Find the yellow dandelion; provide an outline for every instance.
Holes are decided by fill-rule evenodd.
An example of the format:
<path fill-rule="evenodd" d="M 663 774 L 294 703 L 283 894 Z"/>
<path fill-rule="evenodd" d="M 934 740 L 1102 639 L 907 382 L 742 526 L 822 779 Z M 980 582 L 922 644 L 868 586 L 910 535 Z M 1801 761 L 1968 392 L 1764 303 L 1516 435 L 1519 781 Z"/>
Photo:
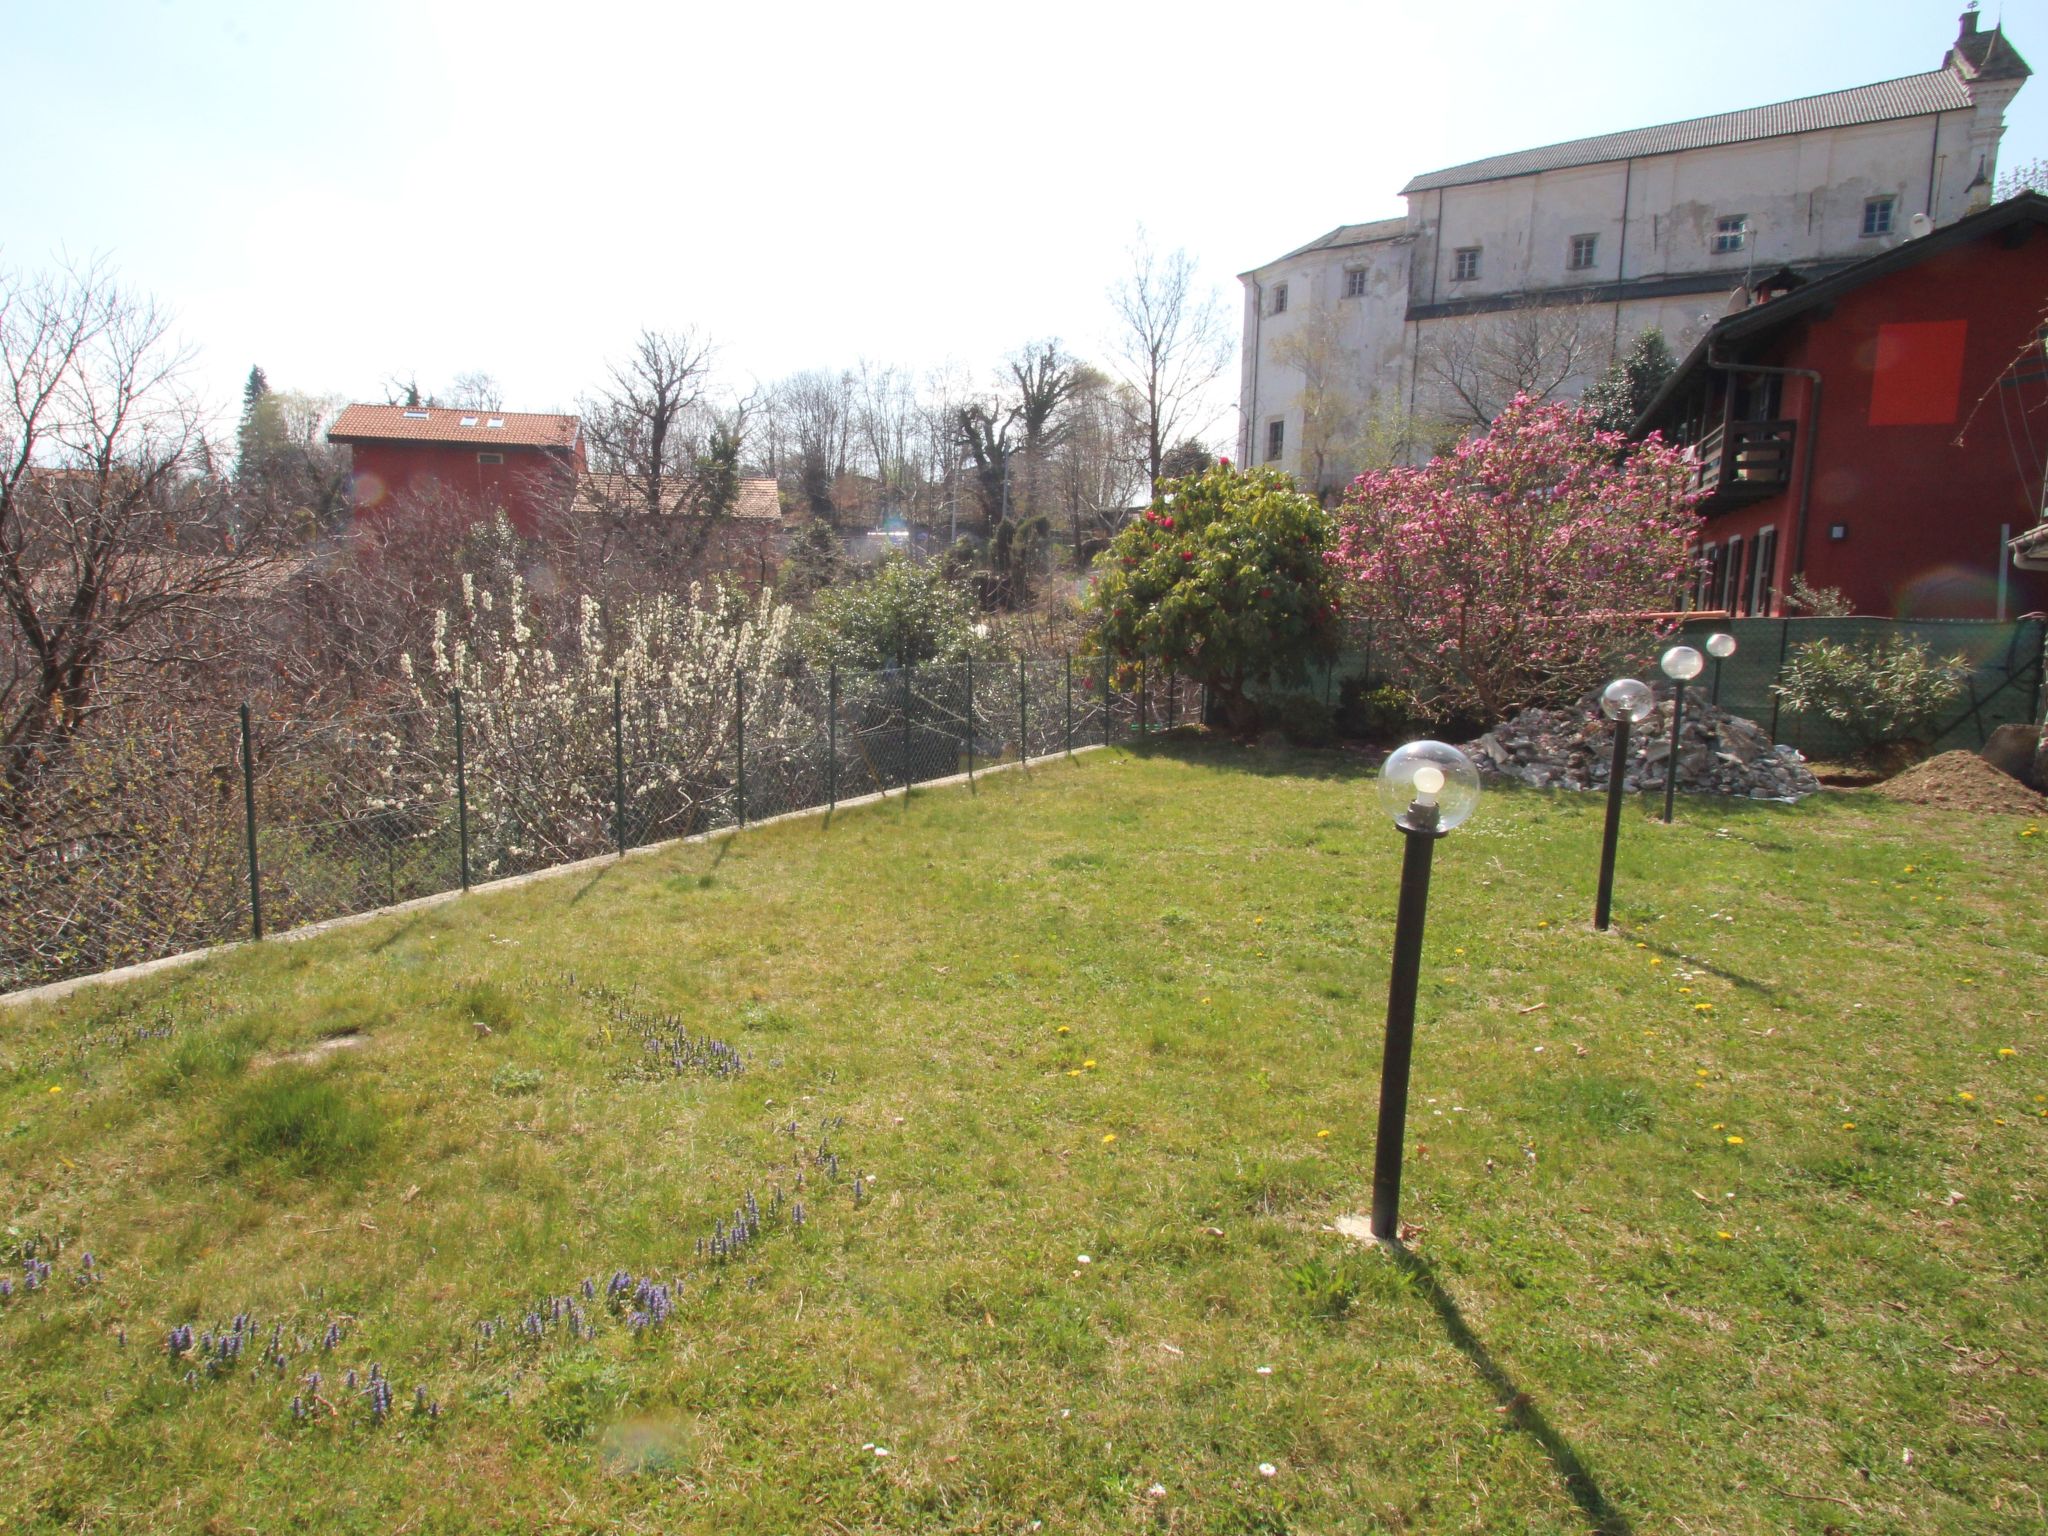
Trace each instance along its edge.
<path fill-rule="evenodd" d="M 52 1085 L 48 1090 L 50 1094 L 59 1094 L 63 1091 L 61 1085 Z"/>
<path fill-rule="evenodd" d="M 1696 1069 L 1696 1076 L 1703 1079 L 1710 1076 L 1709 1069 Z"/>
<path fill-rule="evenodd" d="M 1635 946 L 1637 949 L 1645 949 L 1648 947 L 1646 942 L 1638 941 Z"/>
<path fill-rule="evenodd" d="M 1649 959 L 1649 963 L 1652 967 L 1661 966 L 1662 961 L 1661 957 L 1653 957 Z"/>
<path fill-rule="evenodd" d="M 1701 1002 L 1694 1005 L 1695 1011 L 1706 1012 L 1712 1011 L 1714 1005 L 1709 1002 Z"/>
<path fill-rule="evenodd" d="M 1689 986 L 1683 986 L 1678 989 L 1681 995 L 1689 995 L 1693 989 Z"/>
<path fill-rule="evenodd" d="M 1262 915 L 1254 917 L 1254 925 L 1263 925 L 1265 919 Z"/>
<path fill-rule="evenodd" d="M 1909 874 L 1913 874 L 1916 866 L 1909 864 L 1904 867 L 1904 873 Z"/>
<path fill-rule="evenodd" d="M 1056 1034 L 1065 1035 L 1071 1033 L 1070 1027 L 1063 1024 L 1057 1027 Z"/>
<path fill-rule="evenodd" d="M 1724 1123 L 1716 1122 L 1711 1128 L 1716 1131 L 1719 1131 L 1725 1129 Z"/>
<path fill-rule="evenodd" d="M 1462 955 L 1466 953 L 1465 947 L 1455 947 L 1454 952 L 1455 954 Z"/>
<path fill-rule="evenodd" d="M 1113 1144 L 1117 1139 L 1115 1133 L 1107 1133 L 1102 1138 L 1102 1143 L 1105 1145 Z"/>
<path fill-rule="evenodd" d="M 1994 1124 L 2001 1126 L 2007 1124 L 2006 1120 L 2000 1117 L 1994 1117 Z"/>
<path fill-rule="evenodd" d="M 1331 1135 L 1331 1131 L 1327 1129 L 1317 1131 L 1316 1135 L 1318 1139 L 1326 1139 Z"/>
<path fill-rule="evenodd" d="M 1716 1235 L 1717 1239 L 1725 1241 L 1732 1240 L 1733 1234 L 1725 1230 L 1717 1230 Z"/>
<path fill-rule="evenodd" d="M 1095 1058 L 1085 1059 L 1083 1065 L 1084 1069 L 1093 1069 L 1097 1064 Z"/>
<path fill-rule="evenodd" d="M 1975 1096 L 1972 1092 L 1966 1091 L 1959 1091 L 1957 1097 L 1961 1102 L 1968 1103 L 1975 1101 Z"/>
<path fill-rule="evenodd" d="M 1739 1135 L 1729 1135 L 1725 1139 L 1727 1145 L 1734 1146 L 1740 1146 L 1744 1144 L 1744 1138 Z"/>
<path fill-rule="evenodd" d="M 1841 1128 L 1845 1131 L 1851 1131 L 1857 1128 L 1854 1121 L 1843 1121 Z"/>
<path fill-rule="evenodd" d="M 1082 1075 L 1081 1069 L 1071 1069 L 1065 1074 L 1071 1077 L 1078 1077 Z"/>
<path fill-rule="evenodd" d="M 1539 920 L 1537 926 L 1540 928 L 1546 928 L 1550 926 L 1548 920 Z"/>
<path fill-rule="evenodd" d="M 2017 1056 L 2016 1049 L 2011 1047 L 2003 1047 L 1998 1050 L 1997 1054 L 2002 1058 Z"/>
<path fill-rule="evenodd" d="M 1212 1000 L 1210 997 L 1206 996 L 1201 999 L 1201 1003 L 1205 1006 L 1211 1004 Z"/>

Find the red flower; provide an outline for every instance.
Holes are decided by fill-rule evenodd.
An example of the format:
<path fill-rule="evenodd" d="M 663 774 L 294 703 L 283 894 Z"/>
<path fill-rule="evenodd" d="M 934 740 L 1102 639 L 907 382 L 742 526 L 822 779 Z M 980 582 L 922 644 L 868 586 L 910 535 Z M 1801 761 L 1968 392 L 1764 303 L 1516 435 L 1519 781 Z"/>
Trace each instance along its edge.
<path fill-rule="evenodd" d="M 1225 469 L 1230 469 L 1232 461 L 1228 456 L 1219 456 L 1218 463 L 1219 467 Z"/>
<path fill-rule="evenodd" d="M 1184 562 L 1191 562 L 1195 557 L 1192 551 L 1182 550 L 1179 555 Z"/>

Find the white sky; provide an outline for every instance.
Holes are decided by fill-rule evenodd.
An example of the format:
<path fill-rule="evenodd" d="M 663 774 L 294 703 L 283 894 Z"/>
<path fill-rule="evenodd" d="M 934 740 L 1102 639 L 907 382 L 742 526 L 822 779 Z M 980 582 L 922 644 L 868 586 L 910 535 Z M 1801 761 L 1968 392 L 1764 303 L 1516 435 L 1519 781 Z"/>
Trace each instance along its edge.
<path fill-rule="evenodd" d="M 0 0 L 0 51 L 10 104 L 0 168 L 0 260 L 17 269 L 97 255 L 175 310 L 215 404 L 230 416 L 252 361 L 278 386 L 380 400 L 385 376 L 413 372 L 430 388 L 474 368 L 496 375 L 512 409 L 566 408 L 642 327 L 701 326 L 734 383 L 868 358 L 924 368 L 954 359 L 980 372 L 1024 341 L 1049 335 L 1099 357 L 1108 321 L 1103 296 L 1140 221 L 1160 246 L 1186 245 L 1237 312 L 1236 274 L 1341 223 L 1400 213 L 1397 190 L 1410 174 L 1491 154 L 1934 69 L 1956 30 L 1957 0 L 1798 0 L 1724 13 L 1637 0 L 1295 0 L 1287 6 L 1093 3 L 579 4 L 157 0 Z M 2033 81 L 2010 113 L 2003 164 L 2048 156 L 2048 81 Z M 2048 2 L 2005 0 L 2014 43 L 2048 70 Z"/>

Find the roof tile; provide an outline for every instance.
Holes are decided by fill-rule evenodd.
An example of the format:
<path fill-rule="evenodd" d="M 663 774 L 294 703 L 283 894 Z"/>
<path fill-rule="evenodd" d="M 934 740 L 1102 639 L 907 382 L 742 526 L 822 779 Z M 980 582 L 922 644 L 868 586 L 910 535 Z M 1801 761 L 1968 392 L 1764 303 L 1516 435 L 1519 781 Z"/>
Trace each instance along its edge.
<path fill-rule="evenodd" d="M 434 443 L 453 443 L 572 449 L 580 434 L 580 419 L 572 415 L 354 403 L 346 407 L 327 434 L 330 442 L 408 441 Z"/>

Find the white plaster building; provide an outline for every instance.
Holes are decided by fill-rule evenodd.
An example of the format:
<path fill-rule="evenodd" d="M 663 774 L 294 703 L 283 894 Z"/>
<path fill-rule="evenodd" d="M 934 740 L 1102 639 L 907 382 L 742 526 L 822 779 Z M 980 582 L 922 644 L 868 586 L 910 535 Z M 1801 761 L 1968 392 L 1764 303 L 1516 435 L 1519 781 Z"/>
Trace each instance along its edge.
<path fill-rule="evenodd" d="M 1402 189 L 1406 216 L 1345 226 L 1240 276 L 1245 290 L 1238 450 L 1241 463 L 1270 463 L 1329 488 L 1346 480 L 1372 424 L 1455 420 L 1474 411 L 1453 386 L 1476 353 L 1551 351 L 1560 394 L 1573 395 L 1643 328 L 1660 326 L 1677 353 L 1749 278 L 1786 266 L 1803 276 L 1824 275 L 1932 225 L 1946 224 L 1989 202 L 2006 108 L 2031 71 L 1997 27 L 1979 31 L 1973 7 L 1937 70 L 1798 100 L 1506 154 L 1417 176 Z"/>

